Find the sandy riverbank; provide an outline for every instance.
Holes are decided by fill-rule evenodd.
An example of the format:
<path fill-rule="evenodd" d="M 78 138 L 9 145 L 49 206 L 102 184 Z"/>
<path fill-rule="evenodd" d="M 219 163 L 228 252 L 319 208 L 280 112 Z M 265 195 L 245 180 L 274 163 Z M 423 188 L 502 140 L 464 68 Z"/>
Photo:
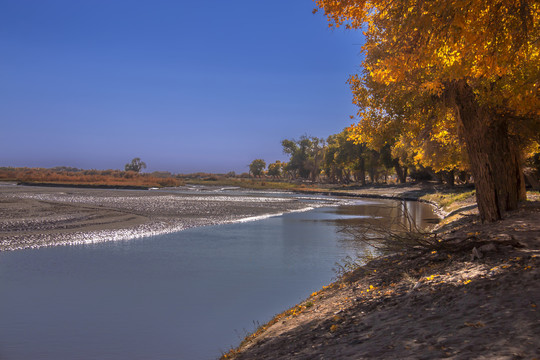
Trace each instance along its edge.
<path fill-rule="evenodd" d="M 221 194 L 210 195 L 192 194 L 181 194 L 163 191 L 85 189 L 75 188 L 47 187 L 31 187 L 2 184 L 0 188 L 0 251 L 56 245 L 78 244 L 127 239 L 173 232 L 193 227 L 234 222 L 244 219 L 305 209 L 310 205 L 293 198 L 256 196 L 250 197 Z"/>
<path fill-rule="evenodd" d="M 448 227 L 437 250 L 422 251 L 413 250 L 374 260 L 319 291 L 295 307 L 280 314 L 243 342 L 240 346 L 222 357 L 229 359 L 436 359 L 540 359 L 540 247 L 540 203 L 535 201 L 524 204 L 519 211 L 509 214 L 505 220 L 486 226 L 480 225 L 473 214 Z"/>

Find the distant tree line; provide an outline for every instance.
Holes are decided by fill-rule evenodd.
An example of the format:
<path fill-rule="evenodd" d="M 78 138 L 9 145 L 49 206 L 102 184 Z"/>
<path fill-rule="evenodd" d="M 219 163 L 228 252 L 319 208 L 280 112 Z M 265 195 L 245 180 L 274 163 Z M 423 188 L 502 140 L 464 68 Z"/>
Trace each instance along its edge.
<path fill-rule="evenodd" d="M 404 183 L 411 181 L 435 180 L 453 186 L 456 182 L 465 183 L 472 181 L 466 157 L 457 147 L 452 149 L 426 145 L 426 151 L 418 147 L 399 144 L 389 139 L 377 147 L 358 142 L 351 133 L 351 129 L 347 128 L 337 134 L 331 135 L 326 139 L 303 135 L 298 140 L 286 139 L 281 142 L 283 152 L 289 156 L 288 162 L 275 161 L 269 164 L 266 172 L 266 162 L 261 159 L 254 160 L 249 166 L 251 175 L 257 177 L 267 176 L 271 178 L 340 184 L 352 184 L 365 185 L 369 183 L 390 182 Z M 540 169 L 540 152 L 532 155 L 528 160 L 531 170 L 527 179 L 530 185 L 537 188 Z"/>

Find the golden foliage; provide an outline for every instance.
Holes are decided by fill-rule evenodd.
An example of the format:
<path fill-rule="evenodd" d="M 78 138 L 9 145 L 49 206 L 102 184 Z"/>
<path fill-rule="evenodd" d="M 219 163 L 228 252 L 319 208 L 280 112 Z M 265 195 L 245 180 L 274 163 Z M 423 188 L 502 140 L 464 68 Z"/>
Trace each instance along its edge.
<path fill-rule="evenodd" d="M 357 143 L 365 143 L 376 150 L 389 143 L 394 153 L 407 151 L 416 163 L 438 169 L 463 168 L 466 160 L 460 141 L 460 131 L 453 111 L 447 103 L 455 82 L 464 80 L 473 89 L 479 103 L 491 109 L 493 113 L 509 122 L 513 134 L 524 139 L 537 138 L 540 127 L 540 53 L 538 43 L 540 36 L 540 3 L 521 0 L 458 0 L 436 1 L 414 0 L 393 1 L 383 0 L 315 0 L 317 7 L 323 10 L 330 24 L 364 31 L 366 41 L 362 49 L 365 55 L 363 74 L 350 76 L 349 83 L 354 96 L 353 101 L 358 106 L 357 123 L 349 128 L 349 139 Z"/>
<path fill-rule="evenodd" d="M 485 99 L 493 105 L 509 107 L 520 114 L 539 114 L 539 95 L 540 53 L 538 45 L 540 30 L 540 3 L 520 0 L 495 0 L 491 1 L 473 0 L 422 1 L 414 0 L 393 1 L 383 0 L 317 0 L 316 5 L 323 10 L 330 23 L 337 25 L 345 24 L 350 28 L 365 30 L 366 42 L 362 50 L 368 55 L 364 64 L 370 76 L 379 83 L 387 84 L 404 81 L 418 85 L 417 89 L 431 93 L 440 94 L 449 81 L 466 78 L 479 89 L 494 82 L 499 83 L 500 90 L 489 91 L 490 97 Z"/>

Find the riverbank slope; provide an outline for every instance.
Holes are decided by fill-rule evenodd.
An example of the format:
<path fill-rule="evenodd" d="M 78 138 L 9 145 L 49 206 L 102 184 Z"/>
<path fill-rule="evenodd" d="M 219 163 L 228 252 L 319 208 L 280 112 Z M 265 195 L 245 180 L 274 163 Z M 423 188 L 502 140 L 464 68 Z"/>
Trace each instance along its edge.
<path fill-rule="evenodd" d="M 420 359 L 446 358 L 453 359 L 531 359 L 540 357 L 540 312 L 540 203 L 536 194 L 532 200 L 522 204 L 519 210 L 509 214 L 505 219 L 494 224 L 482 225 L 474 214 L 475 208 L 463 203 L 462 212 L 455 210 L 453 220 L 444 225 L 436 249 L 410 249 L 401 253 L 376 259 L 342 277 L 337 281 L 317 292 L 295 307 L 280 314 L 245 339 L 239 347 L 223 355 L 223 359 L 356 359 L 381 358 Z"/>

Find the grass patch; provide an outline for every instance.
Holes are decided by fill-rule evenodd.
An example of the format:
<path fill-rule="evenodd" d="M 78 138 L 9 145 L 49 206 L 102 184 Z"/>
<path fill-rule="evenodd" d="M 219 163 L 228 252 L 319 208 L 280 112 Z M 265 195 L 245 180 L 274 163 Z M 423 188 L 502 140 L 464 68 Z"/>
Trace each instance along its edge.
<path fill-rule="evenodd" d="M 429 194 L 422 196 L 421 199 L 436 203 L 442 209 L 447 212 L 451 212 L 463 206 L 468 205 L 476 202 L 475 195 L 475 190 L 469 190 L 471 191 L 451 192 Z"/>
<path fill-rule="evenodd" d="M 215 179 L 189 179 L 185 180 L 186 184 L 194 185 L 217 186 L 222 186 L 237 187 L 249 189 L 264 190 L 286 190 L 290 191 L 313 190 L 318 190 L 317 186 L 313 184 L 300 184 L 274 180 L 264 179 L 219 179 L 213 178 Z"/>
<path fill-rule="evenodd" d="M 529 190 L 531 191 L 527 191 L 527 201 L 540 201 L 540 191 L 534 190 Z"/>

